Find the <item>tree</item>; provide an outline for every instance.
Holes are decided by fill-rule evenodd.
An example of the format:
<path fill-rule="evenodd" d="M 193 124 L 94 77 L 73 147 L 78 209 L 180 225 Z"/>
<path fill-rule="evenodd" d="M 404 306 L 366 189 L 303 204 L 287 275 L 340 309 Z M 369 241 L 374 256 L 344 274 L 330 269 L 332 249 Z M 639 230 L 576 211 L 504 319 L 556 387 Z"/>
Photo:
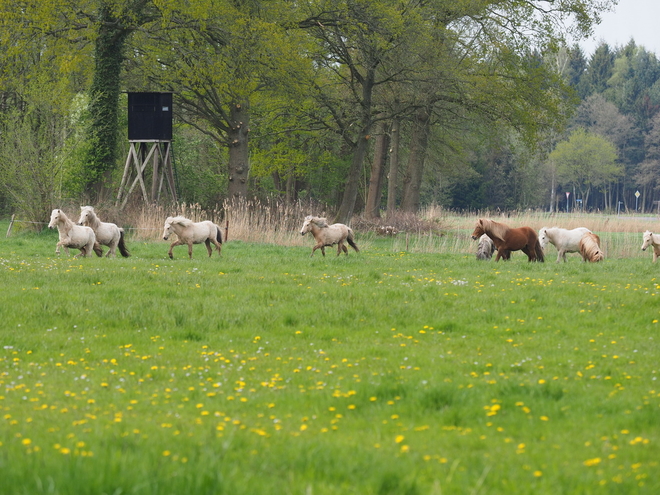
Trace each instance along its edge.
<path fill-rule="evenodd" d="M 621 175 L 622 167 L 616 163 L 617 155 L 615 146 L 609 141 L 603 137 L 580 128 L 573 132 L 567 141 L 560 142 L 548 157 L 556 165 L 558 178 L 562 183 L 571 185 L 580 191 L 583 201 L 583 207 L 587 208 L 591 188 L 604 186 Z"/>

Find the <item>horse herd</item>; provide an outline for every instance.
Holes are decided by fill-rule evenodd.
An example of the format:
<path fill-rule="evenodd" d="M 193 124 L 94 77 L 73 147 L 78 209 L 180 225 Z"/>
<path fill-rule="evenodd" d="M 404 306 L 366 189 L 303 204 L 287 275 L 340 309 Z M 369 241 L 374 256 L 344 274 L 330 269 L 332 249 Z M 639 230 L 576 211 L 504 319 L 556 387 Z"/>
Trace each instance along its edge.
<path fill-rule="evenodd" d="M 473 240 L 479 239 L 476 256 L 478 260 L 490 260 L 496 248 L 498 253 L 495 261 L 510 259 L 511 251 L 522 250 L 528 257 L 528 261 L 544 261 L 544 250 L 548 243 L 553 244 L 558 250 L 557 262 L 566 261 L 566 253 L 573 252 L 579 252 L 583 261 L 594 262 L 603 261 L 604 255 L 601 249 L 599 236 L 583 226 L 570 230 L 557 227 L 542 227 L 538 234 L 530 227 L 511 228 L 504 224 L 487 219 L 479 219 L 472 235 Z M 660 236 L 647 230 L 643 234 L 643 243 L 641 248 L 644 252 L 649 246 L 654 246 L 653 263 L 660 255 Z"/>
<path fill-rule="evenodd" d="M 598 262 L 604 259 L 599 237 L 588 229 L 581 227 L 571 230 L 555 227 L 543 227 L 538 234 L 530 227 L 511 228 L 505 224 L 481 217 L 477 222 L 471 237 L 479 240 L 476 256 L 478 260 L 489 260 L 497 249 L 496 261 L 510 259 L 511 252 L 520 250 L 528 256 L 528 261 L 545 261 L 544 250 L 549 242 L 558 249 L 557 262 L 566 261 L 566 252 L 580 252 L 583 261 Z M 58 228 L 59 240 L 56 246 L 56 254 L 60 254 L 61 246 L 69 256 L 69 248 L 80 249 L 79 256 L 103 255 L 102 245 L 108 246 L 107 256 L 116 256 L 117 248 L 124 257 L 131 256 L 125 244 L 124 230 L 113 223 L 101 222 L 92 206 L 82 206 L 79 221 L 75 223 L 60 209 L 53 209 L 48 228 Z M 173 232 L 178 238 L 170 245 L 168 256 L 173 260 L 173 248 L 180 245 L 188 245 L 188 258 L 192 259 L 192 244 L 205 243 L 209 258 L 213 251 L 212 244 L 221 254 L 222 242 L 221 227 L 210 221 L 195 222 L 182 216 L 167 217 L 164 224 L 163 239 L 167 240 Z M 359 253 L 352 228 L 340 223 L 329 225 L 325 217 L 306 216 L 300 234 L 311 232 L 315 240 L 311 257 L 318 248 L 325 257 L 325 247 L 337 245 L 337 257 L 343 252 L 348 255 L 346 243 Z M 660 235 L 647 231 L 643 235 L 642 251 L 653 245 L 653 263 L 660 255 Z"/>

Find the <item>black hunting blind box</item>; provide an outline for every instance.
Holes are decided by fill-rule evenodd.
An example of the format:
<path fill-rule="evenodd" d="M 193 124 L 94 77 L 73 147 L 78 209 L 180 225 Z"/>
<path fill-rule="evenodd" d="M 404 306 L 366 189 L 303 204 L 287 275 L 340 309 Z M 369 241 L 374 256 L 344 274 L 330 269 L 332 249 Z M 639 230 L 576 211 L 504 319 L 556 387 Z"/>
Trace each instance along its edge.
<path fill-rule="evenodd" d="M 172 93 L 167 93 L 143 92 L 145 93 L 128 92 L 128 141 L 172 141 Z"/>

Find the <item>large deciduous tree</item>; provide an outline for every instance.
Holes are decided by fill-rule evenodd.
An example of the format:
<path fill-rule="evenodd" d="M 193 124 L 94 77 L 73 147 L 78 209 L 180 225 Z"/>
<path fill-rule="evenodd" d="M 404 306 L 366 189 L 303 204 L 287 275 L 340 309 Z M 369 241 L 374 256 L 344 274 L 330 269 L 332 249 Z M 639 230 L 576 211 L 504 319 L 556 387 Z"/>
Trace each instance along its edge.
<path fill-rule="evenodd" d="M 567 141 L 560 142 L 548 157 L 556 165 L 559 181 L 576 188 L 580 191 L 583 201 L 583 207 L 588 207 L 589 196 L 592 188 L 604 186 L 621 175 L 622 168 L 617 162 L 617 154 L 615 146 L 602 136 L 588 132 L 581 128 L 573 132 Z"/>

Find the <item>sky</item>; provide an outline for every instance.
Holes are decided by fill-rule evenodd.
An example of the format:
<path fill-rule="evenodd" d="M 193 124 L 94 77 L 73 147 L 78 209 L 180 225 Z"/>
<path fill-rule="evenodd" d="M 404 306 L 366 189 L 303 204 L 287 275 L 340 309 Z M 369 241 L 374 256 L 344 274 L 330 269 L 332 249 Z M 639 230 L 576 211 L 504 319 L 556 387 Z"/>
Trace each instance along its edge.
<path fill-rule="evenodd" d="M 595 27 L 594 36 L 579 42 L 588 58 L 602 41 L 606 42 L 611 48 L 626 45 L 632 37 L 638 46 L 643 46 L 647 51 L 655 53 L 660 59 L 660 31 L 658 27 L 660 19 L 660 0 L 619 0 L 618 4 L 613 11 L 602 14 L 602 23 Z"/>

